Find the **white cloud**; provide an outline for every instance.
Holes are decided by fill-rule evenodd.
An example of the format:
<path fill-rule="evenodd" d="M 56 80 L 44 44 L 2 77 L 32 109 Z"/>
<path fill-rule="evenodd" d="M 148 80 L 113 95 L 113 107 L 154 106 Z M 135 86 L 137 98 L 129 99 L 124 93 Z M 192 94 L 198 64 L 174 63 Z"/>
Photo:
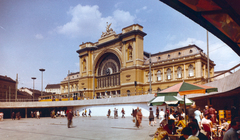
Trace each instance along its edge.
<path fill-rule="evenodd" d="M 130 25 L 134 23 L 134 21 L 135 17 L 133 16 L 128 12 L 126 12 L 122 10 L 116 10 L 115 12 L 114 10 L 113 17 L 114 23 L 120 28 L 122 28 Z"/>
<path fill-rule="evenodd" d="M 124 2 L 119 2 L 114 5 L 115 8 L 119 8 L 120 6 L 124 4 Z"/>
<path fill-rule="evenodd" d="M 169 41 L 172 41 L 176 39 L 176 35 L 169 35 L 165 38 Z"/>
<path fill-rule="evenodd" d="M 35 37 L 37 39 L 43 39 L 43 35 L 41 34 L 36 34 Z"/>
<path fill-rule="evenodd" d="M 71 21 L 70 21 L 65 24 L 61 26 L 58 26 L 56 30 L 58 33 L 67 35 L 73 37 L 82 36 L 89 37 L 93 37 L 93 36 L 98 38 L 101 36 L 101 32 L 105 32 L 106 22 L 111 23 L 112 23 L 112 27 L 114 31 L 117 28 L 121 28 L 129 25 L 134 23 L 134 21 L 135 17 L 130 14 L 129 12 L 121 10 L 116 10 L 114 11 L 112 16 L 104 17 L 103 17 L 101 11 L 100 13 L 99 8 L 97 5 L 91 6 L 88 5 L 84 6 L 80 5 L 74 6 L 76 7 L 71 7 L 68 13 L 72 18 Z"/>
<path fill-rule="evenodd" d="M 140 13 L 142 11 L 147 10 L 147 6 L 145 6 L 139 9 L 136 9 L 136 13 Z"/>
<path fill-rule="evenodd" d="M 200 47 L 204 46 L 205 43 L 203 41 L 192 38 L 187 38 L 187 39 L 183 41 L 179 41 L 178 43 L 174 44 L 168 44 L 164 47 L 164 51 L 173 49 L 182 47 L 190 45 L 195 44 L 199 47 L 202 48 Z M 174 39 L 176 37 L 172 36 L 169 36 L 166 38 L 170 39 Z"/>

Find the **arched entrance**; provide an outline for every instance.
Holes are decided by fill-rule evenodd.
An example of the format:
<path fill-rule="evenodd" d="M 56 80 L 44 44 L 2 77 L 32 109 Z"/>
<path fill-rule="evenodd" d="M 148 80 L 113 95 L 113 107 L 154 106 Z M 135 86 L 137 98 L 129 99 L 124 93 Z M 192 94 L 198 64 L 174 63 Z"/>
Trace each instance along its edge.
<path fill-rule="evenodd" d="M 97 87 L 96 89 L 102 89 L 106 90 L 101 94 L 101 92 L 97 92 L 97 97 L 106 96 L 116 95 L 120 94 L 120 90 L 113 90 L 109 91 L 108 88 L 118 87 L 120 84 L 120 68 L 121 68 L 119 59 L 118 58 L 115 54 L 111 53 L 105 53 L 98 61 L 97 66 L 95 70 L 96 73 Z"/>

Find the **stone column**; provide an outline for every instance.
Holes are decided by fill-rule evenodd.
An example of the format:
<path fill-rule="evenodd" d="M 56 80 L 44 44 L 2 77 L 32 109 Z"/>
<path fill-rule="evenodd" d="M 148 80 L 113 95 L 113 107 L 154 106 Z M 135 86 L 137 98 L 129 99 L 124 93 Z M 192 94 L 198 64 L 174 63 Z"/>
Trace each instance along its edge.
<path fill-rule="evenodd" d="M 201 77 L 202 69 L 201 63 L 200 60 L 197 60 L 195 63 L 195 67 L 196 77 Z"/>
<path fill-rule="evenodd" d="M 172 79 L 175 80 L 175 74 L 174 65 L 173 67 L 173 75 Z"/>
<path fill-rule="evenodd" d="M 164 75 L 165 77 L 164 72 L 164 67 L 162 70 L 162 81 L 165 81 L 165 78 Z"/>
<path fill-rule="evenodd" d="M 183 76 L 185 80 L 186 78 L 186 67 L 184 63 L 184 73 Z"/>
<path fill-rule="evenodd" d="M 27 118 L 27 108 L 25 108 L 25 118 Z"/>

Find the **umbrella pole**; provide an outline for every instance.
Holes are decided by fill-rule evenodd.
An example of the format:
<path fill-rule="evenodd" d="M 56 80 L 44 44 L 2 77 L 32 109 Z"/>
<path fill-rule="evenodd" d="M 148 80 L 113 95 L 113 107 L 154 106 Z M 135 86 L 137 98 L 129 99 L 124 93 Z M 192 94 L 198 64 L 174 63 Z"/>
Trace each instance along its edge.
<path fill-rule="evenodd" d="M 184 116 L 185 121 L 185 125 L 187 125 L 186 114 L 187 116 L 186 111 L 186 98 L 185 100 L 186 96 L 185 94 L 184 96 L 184 108 L 185 118 Z"/>
<path fill-rule="evenodd" d="M 165 109 L 166 121 L 168 125 L 168 117 L 167 108 L 167 104 L 164 106 L 166 107 Z"/>

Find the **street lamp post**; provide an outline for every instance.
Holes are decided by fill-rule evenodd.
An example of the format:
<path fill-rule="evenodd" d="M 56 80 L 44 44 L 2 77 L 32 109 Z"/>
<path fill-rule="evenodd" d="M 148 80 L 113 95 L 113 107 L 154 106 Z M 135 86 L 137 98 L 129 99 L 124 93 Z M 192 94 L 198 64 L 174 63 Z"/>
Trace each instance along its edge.
<path fill-rule="evenodd" d="M 150 90 L 150 94 L 152 94 L 152 88 L 151 83 L 152 85 L 151 80 L 152 82 L 151 75 L 152 75 L 151 70 L 151 53 L 149 53 L 149 84 Z"/>
<path fill-rule="evenodd" d="M 39 69 L 42 73 L 42 78 L 41 91 L 41 95 L 42 97 L 43 85 L 43 72 L 46 70 L 42 68 L 43 69 Z"/>
<path fill-rule="evenodd" d="M 33 91 L 32 95 L 33 97 L 33 102 L 34 100 L 34 80 L 37 78 L 35 77 L 31 77 L 32 80 L 33 78 Z"/>

